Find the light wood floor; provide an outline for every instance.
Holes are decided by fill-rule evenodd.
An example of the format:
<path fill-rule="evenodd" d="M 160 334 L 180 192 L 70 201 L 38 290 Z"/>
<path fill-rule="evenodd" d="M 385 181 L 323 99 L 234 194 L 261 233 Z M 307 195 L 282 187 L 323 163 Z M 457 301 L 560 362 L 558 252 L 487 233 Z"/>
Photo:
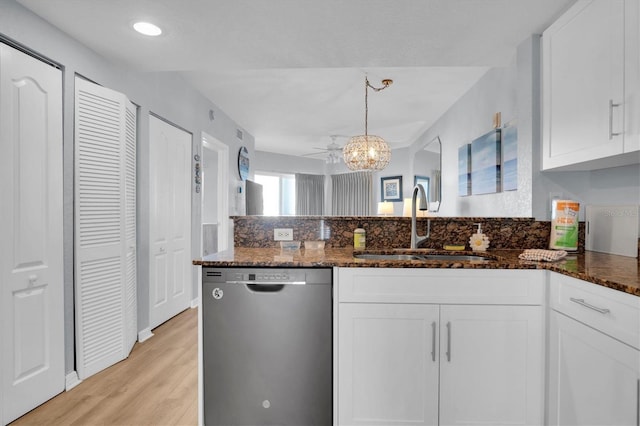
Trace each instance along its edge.
<path fill-rule="evenodd" d="M 189 309 L 153 330 L 154 336 L 143 343 L 136 343 L 129 357 L 125 360 L 85 380 L 74 388 L 59 395 L 10 424 L 13 425 L 197 425 L 197 309 Z"/>

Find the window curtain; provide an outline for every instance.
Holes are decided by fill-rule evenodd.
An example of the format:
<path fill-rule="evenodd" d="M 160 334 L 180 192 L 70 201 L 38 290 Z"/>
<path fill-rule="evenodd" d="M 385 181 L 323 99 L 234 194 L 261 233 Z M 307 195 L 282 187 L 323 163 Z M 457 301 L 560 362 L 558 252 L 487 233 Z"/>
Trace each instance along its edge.
<path fill-rule="evenodd" d="M 371 208 L 373 196 L 373 174 L 370 172 L 355 172 L 351 173 L 341 174 L 331 176 L 332 184 L 332 215 L 355 216 L 367 216 L 371 215 Z"/>
<path fill-rule="evenodd" d="M 324 175 L 295 174 L 296 215 L 324 215 Z"/>

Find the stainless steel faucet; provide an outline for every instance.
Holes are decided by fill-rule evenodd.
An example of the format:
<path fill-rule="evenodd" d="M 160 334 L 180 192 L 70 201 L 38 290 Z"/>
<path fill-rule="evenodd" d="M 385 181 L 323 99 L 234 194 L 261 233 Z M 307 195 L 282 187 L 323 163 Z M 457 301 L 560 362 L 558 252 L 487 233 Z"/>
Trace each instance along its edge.
<path fill-rule="evenodd" d="M 413 189 L 411 209 L 411 249 L 417 249 L 419 244 L 423 241 L 429 238 L 430 230 L 430 220 L 427 221 L 427 233 L 423 236 L 419 236 L 417 233 L 416 206 L 416 201 L 418 193 L 419 191 L 420 195 L 420 200 L 419 209 L 424 211 L 428 209 L 428 204 L 425 189 L 421 184 L 417 184 Z"/>

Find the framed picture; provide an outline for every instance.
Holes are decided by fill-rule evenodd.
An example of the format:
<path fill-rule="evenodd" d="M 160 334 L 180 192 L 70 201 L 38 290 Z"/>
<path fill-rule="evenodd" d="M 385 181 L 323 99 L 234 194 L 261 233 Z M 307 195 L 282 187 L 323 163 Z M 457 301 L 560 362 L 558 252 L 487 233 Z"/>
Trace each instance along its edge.
<path fill-rule="evenodd" d="M 471 195 L 471 144 L 466 144 L 458 148 L 458 196 L 462 197 Z"/>
<path fill-rule="evenodd" d="M 516 120 L 514 119 L 503 126 L 501 134 L 502 170 L 502 191 L 508 191 L 517 190 L 517 129 Z"/>
<path fill-rule="evenodd" d="M 381 201 L 389 201 L 393 202 L 398 201 L 402 201 L 402 176 L 393 176 L 391 177 L 385 177 L 381 178 Z"/>
<path fill-rule="evenodd" d="M 481 194 L 496 193 L 501 191 L 501 129 L 495 129 L 472 141 L 471 146 L 471 194 L 476 195 Z"/>

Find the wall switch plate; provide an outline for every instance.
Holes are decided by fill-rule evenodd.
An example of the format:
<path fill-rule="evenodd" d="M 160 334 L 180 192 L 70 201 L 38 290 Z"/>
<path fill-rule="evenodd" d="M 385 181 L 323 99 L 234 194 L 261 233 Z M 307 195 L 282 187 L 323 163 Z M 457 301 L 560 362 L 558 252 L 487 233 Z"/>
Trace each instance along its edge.
<path fill-rule="evenodd" d="M 292 241 L 293 239 L 293 229 L 289 228 L 274 228 L 274 240 L 277 241 Z"/>

